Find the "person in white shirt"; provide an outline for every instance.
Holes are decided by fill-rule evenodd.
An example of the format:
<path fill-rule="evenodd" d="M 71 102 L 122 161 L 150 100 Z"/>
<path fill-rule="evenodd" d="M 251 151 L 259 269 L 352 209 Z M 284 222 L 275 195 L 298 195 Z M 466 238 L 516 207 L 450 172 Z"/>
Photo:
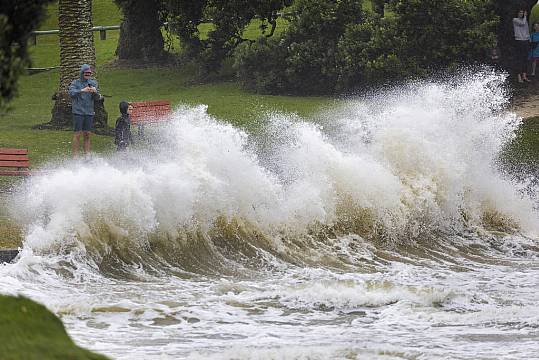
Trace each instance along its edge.
<path fill-rule="evenodd" d="M 513 18 L 513 25 L 514 33 L 516 44 L 516 65 L 518 73 L 518 81 L 521 83 L 525 81 L 528 82 L 530 81 L 527 76 L 528 59 L 529 55 L 530 45 L 530 38 L 529 27 L 527 19 L 527 11 L 523 9 L 520 9 L 517 14 L 517 18 Z"/>

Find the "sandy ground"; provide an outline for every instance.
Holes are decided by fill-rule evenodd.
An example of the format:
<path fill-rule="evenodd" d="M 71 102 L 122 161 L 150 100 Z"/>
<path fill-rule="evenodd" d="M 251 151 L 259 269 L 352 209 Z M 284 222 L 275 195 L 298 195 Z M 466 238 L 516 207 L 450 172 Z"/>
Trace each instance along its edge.
<path fill-rule="evenodd" d="M 536 117 L 539 116 L 539 77 L 536 77 L 531 83 L 522 85 L 518 83 L 514 85 L 514 95 L 512 100 L 510 109 L 520 116 L 524 118 Z"/>
<path fill-rule="evenodd" d="M 512 104 L 511 109 L 513 111 L 518 115 L 524 118 L 527 118 L 539 116 L 539 94 L 533 94 L 535 95 L 528 96 L 524 98 L 515 99 Z"/>

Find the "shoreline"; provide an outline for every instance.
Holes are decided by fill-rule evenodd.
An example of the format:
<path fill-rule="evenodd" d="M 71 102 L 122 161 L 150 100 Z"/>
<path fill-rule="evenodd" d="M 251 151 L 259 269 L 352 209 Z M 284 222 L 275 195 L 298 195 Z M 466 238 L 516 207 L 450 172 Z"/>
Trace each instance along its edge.
<path fill-rule="evenodd" d="M 532 82 L 523 84 L 515 83 L 510 83 L 512 94 L 508 110 L 512 111 L 525 120 L 529 118 L 533 118 L 539 116 L 539 76 L 533 78 Z"/>
<path fill-rule="evenodd" d="M 13 261 L 18 255 L 19 253 L 19 249 L 0 249 L 0 265 L 4 263 L 9 263 Z"/>
<path fill-rule="evenodd" d="M 511 91 L 511 98 L 507 110 L 513 112 L 518 116 L 522 118 L 524 122 L 539 117 L 539 75 L 531 83 L 517 84 L 510 83 Z M 7 226 L 7 228 L 3 230 L 9 232 L 4 234 L 4 239 L 0 243 L 0 264 L 11 262 L 18 255 L 19 251 L 18 246 L 21 246 L 19 237 L 12 234 L 17 231 Z"/>

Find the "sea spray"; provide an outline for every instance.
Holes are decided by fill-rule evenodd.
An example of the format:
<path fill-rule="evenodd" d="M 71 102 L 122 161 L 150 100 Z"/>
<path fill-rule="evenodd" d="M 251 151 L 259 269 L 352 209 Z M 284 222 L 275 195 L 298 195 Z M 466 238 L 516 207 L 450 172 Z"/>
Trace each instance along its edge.
<path fill-rule="evenodd" d="M 520 195 L 517 184 L 505 178 L 496 167 L 497 156 L 521 122 L 515 115 L 503 110 L 508 98 L 501 84 L 505 77 L 495 73 L 484 72 L 473 75 L 466 74 L 446 82 L 421 82 L 370 97 L 346 100 L 339 108 L 326 111 L 308 122 L 294 115 L 272 113 L 258 135 L 250 135 L 208 115 L 206 106 L 177 108 L 169 124 L 150 131 L 148 144 L 129 154 L 116 154 L 106 158 L 97 157 L 88 162 L 73 162 L 31 179 L 14 198 L 13 214 L 27 229 L 25 244 L 35 250 L 46 249 L 54 243 L 77 243 L 84 247 L 101 243 L 100 251 L 108 251 L 124 242 L 127 248 L 150 252 L 153 242 L 169 242 L 165 247 L 185 247 L 187 239 L 202 241 L 211 252 L 219 252 L 211 238 L 221 237 L 215 229 L 226 229 L 222 224 L 233 223 L 241 242 L 276 253 L 289 253 L 286 243 L 354 233 L 370 240 L 397 243 L 426 237 L 460 232 L 467 228 L 482 227 L 537 233 L 537 213 L 533 208 L 533 200 Z"/>

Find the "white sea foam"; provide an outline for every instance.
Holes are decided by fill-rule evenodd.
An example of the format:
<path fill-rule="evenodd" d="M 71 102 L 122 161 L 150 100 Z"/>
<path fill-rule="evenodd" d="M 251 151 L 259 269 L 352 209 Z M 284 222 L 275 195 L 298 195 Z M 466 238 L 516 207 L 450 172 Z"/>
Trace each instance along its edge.
<path fill-rule="evenodd" d="M 147 234 L 158 230 L 175 236 L 179 227 L 209 229 L 219 216 L 244 219 L 270 234 L 286 229 L 304 232 L 314 223 L 333 225 L 351 208 L 362 209 L 372 215 L 373 226 L 383 226 L 388 233 L 401 234 L 405 231 L 414 236 L 426 231 L 444 230 L 463 225 L 463 213 L 469 225 L 481 225 L 486 213 L 498 214 L 527 233 L 538 234 L 538 214 L 533 208 L 533 200 L 521 195 L 518 185 L 504 178 L 496 167 L 496 158 L 521 121 L 515 115 L 502 110 L 505 100 L 503 89 L 498 85 L 502 78 L 495 74 L 483 74 L 472 79 L 448 84 L 431 83 L 391 92 L 368 101 L 349 100 L 343 107 L 321 114 L 317 124 L 303 121 L 296 116 L 271 114 L 263 134 L 279 134 L 274 141 L 265 138 L 264 153 L 256 152 L 257 139 L 208 115 L 205 106 L 177 108 L 171 124 L 153 133 L 153 144 L 132 154 L 65 164 L 45 175 L 33 178 L 17 197 L 13 211 L 16 217 L 27 229 L 26 244 L 34 249 L 45 248 L 56 242 L 64 243 L 91 237 L 97 225 L 106 225 L 114 236 L 144 243 Z"/>

